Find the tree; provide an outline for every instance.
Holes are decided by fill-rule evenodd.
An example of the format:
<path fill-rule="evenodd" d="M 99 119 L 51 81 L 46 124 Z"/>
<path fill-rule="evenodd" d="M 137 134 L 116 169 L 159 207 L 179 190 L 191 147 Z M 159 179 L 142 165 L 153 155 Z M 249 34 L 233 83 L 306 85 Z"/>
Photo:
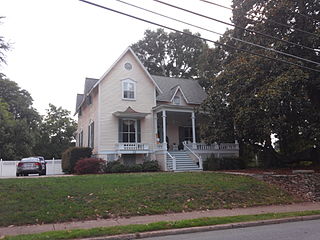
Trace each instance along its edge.
<path fill-rule="evenodd" d="M 270 60 L 231 49 L 218 47 L 215 52 L 220 53 L 212 57 L 221 60 L 220 72 L 213 77 L 212 88 L 209 93 L 209 97 L 202 107 L 210 112 L 214 123 L 219 123 L 220 132 L 210 132 L 217 135 L 213 137 L 208 131 L 204 132 L 208 139 L 217 138 L 224 138 L 226 126 L 221 123 L 221 114 L 214 114 L 213 109 L 223 108 L 226 121 L 233 122 L 235 137 L 243 143 L 251 145 L 263 155 L 266 165 L 271 166 L 277 166 L 293 159 L 292 155 L 312 147 L 319 149 L 320 145 L 319 85 L 320 79 L 318 73 L 282 63 Z M 316 17 L 320 6 L 318 1 L 308 0 L 277 1 L 233 0 L 233 22 L 241 27 L 265 33 L 274 37 L 308 46 L 315 51 L 307 50 L 301 47 L 278 41 L 236 28 L 227 32 L 220 41 L 236 47 L 248 50 L 275 58 L 278 58 L 315 68 L 316 66 L 303 63 L 294 59 L 281 57 L 277 54 L 256 48 L 252 46 L 237 42 L 229 37 L 235 37 L 281 51 L 319 62 L 319 55 L 316 50 L 320 48 L 320 38 L 297 30 L 303 29 L 314 34 L 319 34 L 320 23 L 311 19 Z M 275 151 L 272 143 L 271 136 L 278 137 L 280 151 Z M 274 22 L 289 24 L 290 28 L 276 24 Z M 208 125 L 204 130 L 211 129 Z M 310 16 L 305 17 L 300 14 Z"/>
<path fill-rule="evenodd" d="M 47 159 L 52 158 L 61 158 L 61 153 L 71 146 L 73 146 L 74 137 L 74 133 L 77 127 L 75 122 L 70 116 L 70 111 L 57 107 L 52 104 L 49 104 L 49 108 L 40 125 L 40 131 L 34 151 L 36 153 L 43 156 Z"/>
<path fill-rule="evenodd" d="M 146 30 L 144 34 L 144 38 L 131 46 L 134 51 L 143 64 L 151 74 L 173 77 L 192 78 L 198 78 L 198 62 L 203 51 L 207 46 L 205 41 L 189 35 L 200 36 L 199 33 L 193 34 L 188 30 L 184 30 L 185 34 L 174 32 L 167 33 L 162 29 L 160 28 L 155 31 L 150 30 Z"/>
<path fill-rule="evenodd" d="M 8 51 L 10 46 L 8 42 L 5 41 L 3 36 L 0 36 L 0 68 L 3 63 L 6 63 L 5 58 L 5 52 Z M 1 19 L 5 17 L 0 17 L 0 25 L 1 23 Z M 5 74 L 1 73 L 0 72 L 0 76 L 2 76 Z"/>
<path fill-rule="evenodd" d="M 17 159 L 31 155 L 34 144 L 36 134 L 38 129 L 37 126 L 40 120 L 40 116 L 32 106 L 33 101 L 30 95 L 27 91 L 22 89 L 14 82 L 0 75 L 0 91 L 1 131 L 1 158 L 6 159 Z"/>

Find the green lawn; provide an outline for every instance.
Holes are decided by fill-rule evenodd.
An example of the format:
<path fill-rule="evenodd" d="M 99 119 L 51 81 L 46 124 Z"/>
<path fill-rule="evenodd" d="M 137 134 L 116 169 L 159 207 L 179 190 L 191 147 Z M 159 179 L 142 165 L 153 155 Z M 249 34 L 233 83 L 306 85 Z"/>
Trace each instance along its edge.
<path fill-rule="evenodd" d="M 161 230 L 177 229 L 182 228 L 196 227 L 217 225 L 235 223 L 244 222 L 248 222 L 266 220 L 286 218 L 302 216 L 306 216 L 319 215 L 320 211 L 319 210 L 315 211 L 292 212 L 284 213 L 270 213 L 254 215 L 246 215 L 223 217 L 213 217 L 193 219 L 188 220 L 172 221 L 167 221 L 157 222 L 146 224 L 140 224 L 119 226 L 107 227 L 103 227 L 87 229 L 78 229 L 57 231 L 53 231 L 35 234 L 31 234 L 12 236 L 8 236 L 3 239 L 6 240 L 40 240 L 44 239 L 49 240 L 74 239 L 81 238 L 90 238 L 104 236 L 110 236 L 122 234 L 139 233 Z"/>
<path fill-rule="evenodd" d="M 61 222 L 65 221 L 115 217 L 116 216 L 127 216 L 200 210 L 224 208 L 245 207 L 263 205 L 289 203 L 298 201 L 298 200 L 277 188 L 249 177 L 212 173 L 150 173 L 95 175 L 52 178 L 36 178 L 4 179 L 0 180 L 0 226 Z"/>

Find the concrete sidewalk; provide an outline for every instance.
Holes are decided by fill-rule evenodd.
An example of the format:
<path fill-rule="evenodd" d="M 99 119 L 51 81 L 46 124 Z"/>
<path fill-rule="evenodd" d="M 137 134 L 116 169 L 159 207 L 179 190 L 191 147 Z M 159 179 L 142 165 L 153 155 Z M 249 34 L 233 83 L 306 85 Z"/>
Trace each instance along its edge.
<path fill-rule="evenodd" d="M 50 224 L 20 226 L 0 227 L 0 237 L 4 235 L 15 235 L 37 233 L 56 230 L 83 229 L 87 229 L 97 227 L 103 227 L 134 224 L 145 224 L 153 222 L 166 221 L 172 221 L 188 219 L 192 219 L 206 217 L 217 217 L 241 215 L 245 215 L 269 213 L 291 212 L 313 210 L 320 210 L 320 202 L 315 203 L 305 202 L 306 203 L 301 203 L 289 205 L 285 205 L 263 206 L 247 208 L 223 209 L 203 211 L 199 211 L 180 213 L 165 214 L 161 215 L 138 216 L 127 218 L 123 218 L 105 219 L 85 221 L 69 222 Z"/>

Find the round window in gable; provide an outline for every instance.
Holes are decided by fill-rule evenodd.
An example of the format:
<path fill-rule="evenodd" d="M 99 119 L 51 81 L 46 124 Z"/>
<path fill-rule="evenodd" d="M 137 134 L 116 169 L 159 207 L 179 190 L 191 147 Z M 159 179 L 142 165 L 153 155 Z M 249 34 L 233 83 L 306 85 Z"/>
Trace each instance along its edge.
<path fill-rule="evenodd" d="M 124 66 L 126 70 L 131 70 L 132 68 L 132 64 L 127 62 L 127 64 L 126 62 Z"/>

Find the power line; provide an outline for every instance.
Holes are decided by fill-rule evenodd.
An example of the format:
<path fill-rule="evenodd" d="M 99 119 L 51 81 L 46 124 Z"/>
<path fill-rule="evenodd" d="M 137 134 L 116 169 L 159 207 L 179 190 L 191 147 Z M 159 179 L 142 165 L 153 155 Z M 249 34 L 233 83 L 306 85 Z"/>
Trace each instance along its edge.
<path fill-rule="evenodd" d="M 310 32 L 297 28 L 294 27 L 287 24 L 277 22 L 270 19 L 265 19 L 266 22 L 270 22 L 281 26 L 287 27 L 293 30 L 297 31 L 314 36 L 319 38 L 320 36 L 316 34 Z M 232 11 L 234 9 L 220 4 L 219 4 L 206 0 L 198 0 L 212 5 L 213 5 L 230 10 Z M 260 22 L 264 20 L 255 20 L 249 19 L 253 21 Z"/>
<path fill-rule="evenodd" d="M 162 24 L 156 23 L 152 21 L 148 20 L 128 14 L 117 10 L 100 5 L 89 1 L 83 0 L 78 0 L 80 1 L 96 7 L 97 7 L 110 11 L 141 21 L 154 25 L 159 27 L 164 28 L 186 35 L 203 40 L 209 42 L 225 47 L 240 51 L 245 52 L 249 54 L 276 61 L 291 65 L 309 70 L 317 72 L 320 72 L 320 70 L 319 70 L 312 68 L 307 67 L 303 65 L 298 64 L 281 59 L 279 59 L 271 57 L 261 54 L 253 52 L 243 49 L 239 48 L 226 44 L 225 44 L 201 37 L 181 31 L 171 27 L 166 26 Z"/>
<path fill-rule="evenodd" d="M 223 24 L 231 26 L 237 28 L 253 33 L 269 38 L 279 41 L 289 44 L 290 44 L 313 51 L 313 52 L 318 50 L 299 44 L 285 40 L 260 32 L 253 30 L 252 30 L 230 23 L 217 19 L 201 14 L 187 9 L 170 4 L 159 0 L 153 0 L 153 1 L 172 7 L 195 15 L 209 19 Z"/>
<path fill-rule="evenodd" d="M 121 3 L 138 9 L 157 15 L 174 21 L 181 23 L 212 33 L 222 36 L 224 35 L 224 34 L 216 32 L 206 28 L 196 25 L 177 19 L 160 13 L 141 7 L 121 0 L 113 0 Z M 263 49 L 265 50 L 274 52 L 283 55 L 297 59 L 303 61 L 319 65 L 320 67 L 320 63 L 294 55 L 290 54 L 271 48 L 266 47 L 261 45 L 250 42 L 237 38 L 230 36 L 228 37 L 237 41 Z"/>

